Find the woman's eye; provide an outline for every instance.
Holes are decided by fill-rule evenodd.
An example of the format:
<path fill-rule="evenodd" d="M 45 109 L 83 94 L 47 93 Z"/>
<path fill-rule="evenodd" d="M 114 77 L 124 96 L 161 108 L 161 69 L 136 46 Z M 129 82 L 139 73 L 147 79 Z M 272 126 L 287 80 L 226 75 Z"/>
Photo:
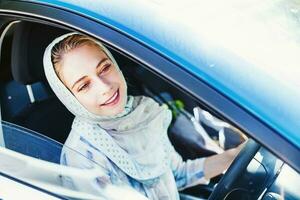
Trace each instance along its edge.
<path fill-rule="evenodd" d="M 101 74 L 106 72 L 109 71 L 109 70 L 111 66 L 111 64 L 106 64 L 102 69 L 100 73 Z"/>
<path fill-rule="evenodd" d="M 88 88 L 88 83 L 86 83 L 82 85 L 78 88 L 78 92 L 82 91 Z"/>

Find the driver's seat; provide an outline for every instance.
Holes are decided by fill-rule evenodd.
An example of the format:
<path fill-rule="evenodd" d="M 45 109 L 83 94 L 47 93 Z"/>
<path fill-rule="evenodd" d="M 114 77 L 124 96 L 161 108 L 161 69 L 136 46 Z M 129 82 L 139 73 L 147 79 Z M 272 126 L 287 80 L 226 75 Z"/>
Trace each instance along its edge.
<path fill-rule="evenodd" d="M 60 29 L 45 25 L 23 21 L 15 25 L 12 42 L 11 63 L 12 76 L 17 83 L 24 85 L 24 90 L 28 87 L 35 83 L 40 83 L 41 86 L 38 91 L 33 91 L 33 96 L 38 97 L 39 92 L 47 93 L 47 98 L 41 99 L 36 98 L 36 99 L 15 115 L 10 117 L 10 121 L 14 123 L 38 132 L 51 138 L 63 143 L 66 139 L 70 130 L 71 124 L 74 117 L 56 97 L 48 85 L 43 70 L 43 58 L 44 50 L 51 41 L 58 36 L 67 32 L 66 30 Z"/>

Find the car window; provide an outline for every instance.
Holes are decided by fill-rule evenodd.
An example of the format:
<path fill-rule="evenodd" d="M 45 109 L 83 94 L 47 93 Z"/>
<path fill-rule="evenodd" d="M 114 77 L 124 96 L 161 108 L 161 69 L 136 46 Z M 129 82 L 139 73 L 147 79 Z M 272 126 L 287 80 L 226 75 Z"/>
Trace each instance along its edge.
<path fill-rule="evenodd" d="M 73 117 L 49 89 L 46 82 L 38 80 L 28 85 L 28 77 L 22 77 L 23 73 L 18 73 L 13 76 L 8 73 L 2 75 L 7 78 L 1 84 L 1 108 L 3 120 L 2 125 L 4 143 L 6 148 L 1 150 L 0 155 L 7 164 L 0 169 L 4 173 L 56 194 L 66 197 L 71 197 L 96 199 L 95 194 L 101 199 L 107 195 L 113 198 L 126 191 L 121 183 L 117 188 L 107 186 L 106 190 L 102 188 L 105 183 L 105 176 L 101 171 L 102 167 L 90 159 L 87 154 L 81 154 L 78 150 L 62 145 L 65 141 L 71 128 Z M 128 94 L 133 95 L 144 95 L 149 96 L 172 110 L 174 120 L 169 132 L 169 136 L 171 141 L 184 160 L 211 155 L 237 145 L 244 139 L 232 126 L 220 120 L 201 108 L 193 109 L 199 105 L 197 101 L 165 80 L 150 71 L 145 67 L 115 51 L 110 49 L 122 70 L 128 83 Z M 25 23 L 17 26 L 15 31 L 37 30 L 41 31 L 45 29 L 55 35 L 64 31 L 46 26 L 37 24 Z M 18 56 L 18 50 L 24 48 L 22 41 L 15 40 L 16 36 L 13 30 L 6 38 L 5 46 L 12 48 L 20 47 L 14 50 L 15 54 L 6 56 Z M 45 46 L 46 41 L 35 42 L 37 49 L 29 51 L 28 59 L 41 60 L 38 54 L 31 55 L 32 51 L 42 51 Z M 63 151 L 72 154 L 82 165 L 71 165 L 65 161 Z M 17 72 L 21 70 L 17 64 L 7 65 L 2 63 L 1 67 L 9 71 L 15 68 Z M 205 129 L 199 132 L 194 127 L 191 117 L 197 117 L 199 127 L 204 125 Z M 185 133 L 182 128 L 182 124 L 190 127 L 191 132 L 190 137 L 185 137 Z M 42 67 L 42 61 L 36 64 Z M 224 139 L 219 143 L 220 135 Z M 21 56 L 13 58 L 22 60 Z M 65 137 L 58 139 L 61 134 Z M 31 67 L 22 65 L 22 68 Z M 29 77 L 31 81 L 35 77 Z M 183 144 L 182 141 L 190 141 Z M 200 134 L 210 134 L 204 136 Z M 35 48 L 32 44 L 31 49 Z M 233 135 L 237 137 L 229 137 Z"/>

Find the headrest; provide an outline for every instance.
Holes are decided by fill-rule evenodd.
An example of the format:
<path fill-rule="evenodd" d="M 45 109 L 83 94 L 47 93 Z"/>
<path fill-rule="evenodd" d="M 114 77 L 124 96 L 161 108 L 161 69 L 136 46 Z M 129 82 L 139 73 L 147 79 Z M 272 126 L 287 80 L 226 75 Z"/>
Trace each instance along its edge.
<path fill-rule="evenodd" d="M 43 69 L 43 56 L 45 49 L 52 40 L 62 34 L 69 32 L 69 31 L 46 25 L 42 24 L 34 23 L 24 21 L 16 24 L 13 35 L 12 46 L 12 53 L 11 57 L 12 73 L 14 79 L 22 84 L 31 84 L 37 82 L 46 80 Z"/>

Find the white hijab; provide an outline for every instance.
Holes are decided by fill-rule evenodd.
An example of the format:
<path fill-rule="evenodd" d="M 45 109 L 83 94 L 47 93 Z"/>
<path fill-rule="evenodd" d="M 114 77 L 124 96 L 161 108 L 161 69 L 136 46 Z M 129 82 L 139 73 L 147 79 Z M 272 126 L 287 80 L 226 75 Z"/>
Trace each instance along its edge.
<path fill-rule="evenodd" d="M 114 116 L 105 117 L 91 113 L 82 105 L 78 101 L 75 97 L 65 86 L 61 81 L 55 72 L 51 58 L 51 51 L 55 44 L 74 34 L 80 33 L 68 33 L 57 38 L 46 48 L 43 61 L 45 74 L 48 81 L 55 94 L 60 100 L 75 117 L 72 126 L 72 130 L 81 133 L 90 141 L 105 155 L 125 173 L 135 179 L 146 182 L 156 178 L 164 174 L 169 167 L 169 160 L 166 145 L 168 141 L 167 136 L 167 129 L 171 120 L 171 111 L 160 105 L 150 98 L 142 96 L 135 97 L 129 96 L 124 111 Z M 117 68 L 119 66 L 111 54 L 99 41 L 95 41 L 112 61 Z"/>

